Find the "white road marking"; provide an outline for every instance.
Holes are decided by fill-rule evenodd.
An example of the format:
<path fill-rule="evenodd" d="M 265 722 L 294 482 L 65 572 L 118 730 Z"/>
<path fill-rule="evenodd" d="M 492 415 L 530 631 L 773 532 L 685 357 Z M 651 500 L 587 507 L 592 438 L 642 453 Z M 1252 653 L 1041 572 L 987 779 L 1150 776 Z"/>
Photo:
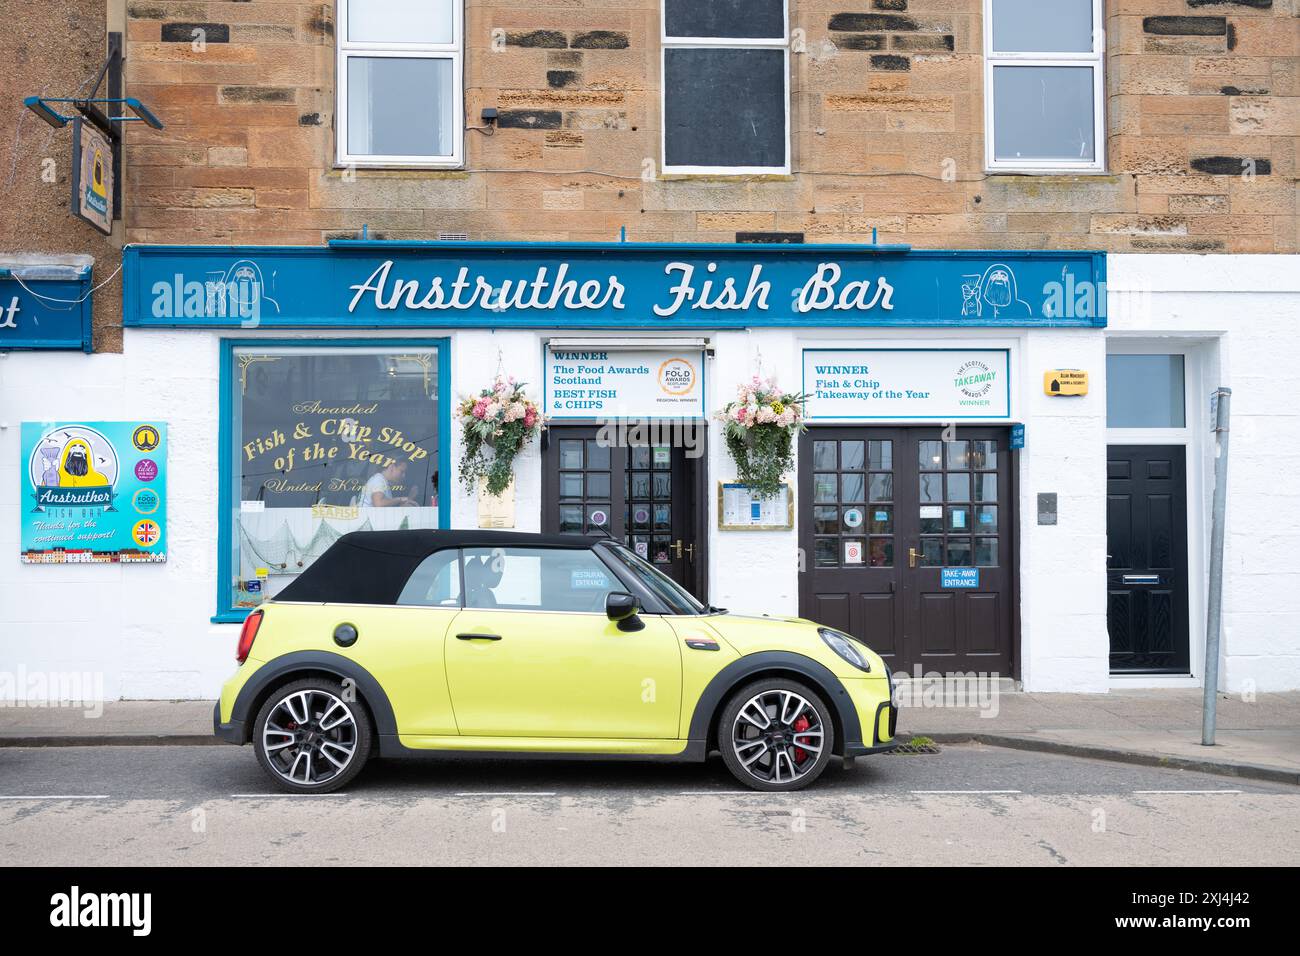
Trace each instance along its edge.
<path fill-rule="evenodd" d="M 348 794 L 336 792 L 326 793 L 303 793 L 275 792 L 273 793 L 238 793 L 229 795 L 233 798 L 245 798 L 249 799 L 272 798 L 322 797 L 346 797 Z"/>
<path fill-rule="evenodd" d="M 761 791 L 749 790 L 702 790 L 698 791 L 679 791 L 678 795 L 700 796 L 709 795 L 764 795 L 771 796 L 774 794 L 769 793 L 765 794 Z"/>
<path fill-rule="evenodd" d="M 546 797 L 557 796 L 556 792 L 550 791 L 548 792 L 458 792 L 454 796 L 463 797 Z"/>
<path fill-rule="evenodd" d="M 1001 789 L 994 790 L 913 790 L 909 793 L 923 795 L 938 795 L 942 794 L 959 795 L 1015 794 L 1019 794 L 1023 792 L 1019 790 Z"/>
<path fill-rule="evenodd" d="M 1206 794 L 1239 794 L 1244 792 L 1238 789 L 1225 789 L 1223 790 L 1134 790 L 1133 794 L 1185 794 L 1189 795 Z"/>
<path fill-rule="evenodd" d="M 108 795 L 0 795 L 0 800 L 32 801 L 49 800 L 93 800 L 108 799 Z"/>

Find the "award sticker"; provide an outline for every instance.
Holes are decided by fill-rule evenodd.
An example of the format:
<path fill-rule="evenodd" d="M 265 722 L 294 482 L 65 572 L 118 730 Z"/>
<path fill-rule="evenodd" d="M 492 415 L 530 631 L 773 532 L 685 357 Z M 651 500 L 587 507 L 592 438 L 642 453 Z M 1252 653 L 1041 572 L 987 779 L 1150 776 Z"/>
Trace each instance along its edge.
<path fill-rule="evenodd" d="M 861 541 L 846 541 L 844 544 L 844 564 L 863 564 L 863 546 Z"/>
<path fill-rule="evenodd" d="M 846 527 L 853 528 L 857 528 L 861 526 L 863 522 L 863 514 L 861 510 L 856 508 L 848 508 L 843 513 L 843 522 Z"/>

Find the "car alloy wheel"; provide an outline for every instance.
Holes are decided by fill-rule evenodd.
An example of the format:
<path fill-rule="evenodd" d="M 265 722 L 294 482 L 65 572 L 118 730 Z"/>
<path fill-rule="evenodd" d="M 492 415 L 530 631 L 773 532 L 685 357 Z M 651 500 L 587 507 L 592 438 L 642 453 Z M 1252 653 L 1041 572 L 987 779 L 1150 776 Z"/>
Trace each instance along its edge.
<path fill-rule="evenodd" d="M 283 780 L 297 788 L 314 788 L 327 784 L 346 772 L 356 756 L 360 738 L 357 721 L 351 706 L 332 693 L 319 688 L 294 689 L 276 702 L 266 717 L 261 734 L 261 746 L 266 765 Z"/>
<path fill-rule="evenodd" d="M 734 756 L 742 769 L 761 783 L 784 787 L 798 784 L 819 765 L 826 739 L 824 721 L 818 709 L 800 694 L 784 688 L 762 690 L 748 699 L 738 710 L 731 727 L 731 744 Z"/>

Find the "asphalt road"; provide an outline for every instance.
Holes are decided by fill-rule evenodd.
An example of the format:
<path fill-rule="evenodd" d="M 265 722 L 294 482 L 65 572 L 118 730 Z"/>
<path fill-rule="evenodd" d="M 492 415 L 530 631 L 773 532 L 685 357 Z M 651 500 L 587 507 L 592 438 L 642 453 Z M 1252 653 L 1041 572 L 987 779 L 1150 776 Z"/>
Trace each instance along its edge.
<path fill-rule="evenodd" d="M 774 795 L 741 790 L 716 758 L 707 765 L 455 760 L 374 762 L 343 794 L 300 797 L 278 793 L 257 765 L 249 747 L 0 748 L 0 859 L 11 865 L 502 864 L 801 864 L 1216 865 L 1292 864 L 1300 836 L 1300 789 L 1281 785 L 974 745 L 948 746 L 938 755 L 870 757 L 848 770 L 833 765 L 809 791 Z"/>

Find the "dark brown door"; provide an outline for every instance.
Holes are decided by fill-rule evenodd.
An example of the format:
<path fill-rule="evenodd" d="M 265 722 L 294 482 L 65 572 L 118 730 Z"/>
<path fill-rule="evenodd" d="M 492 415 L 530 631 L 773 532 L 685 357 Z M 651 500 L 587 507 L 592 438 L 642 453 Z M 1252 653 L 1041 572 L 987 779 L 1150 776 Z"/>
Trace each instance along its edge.
<path fill-rule="evenodd" d="M 897 560 L 895 453 L 902 435 L 899 430 L 851 428 L 815 428 L 801 435 L 798 501 L 801 556 L 800 615 L 861 638 L 895 668 L 903 661 L 902 569 Z"/>
<path fill-rule="evenodd" d="M 896 668 L 950 673 L 958 670 L 1010 675 L 1012 636 L 1012 515 L 1007 429 L 964 427 L 944 442 L 938 428 L 815 428 L 801 439 L 800 537 L 807 561 L 801 580 L 801 614 L 859 636 Z"/>
<path fill-rule="evenodd" d="M 1108 621 L 1111 671 L 1188 674 L 1190 661 L 1187 562 L 1185 448 L 1181 446 L 1109 446 L 1108 451 L 1108 511 L 1107 515 Z"/>
<path fill-rule="evenodd" d="M 701 577 L 703 558 L 697 511 L 697 469 L 702 459 L 689 459 L 684 448 L 676 445 L 607 445 L 600 439 L 601 427 L 564 425 L 548 428 L 544 449 L 543 486 L 543 532 L 613 536 L 698 596 L 703 592 Z"/>

